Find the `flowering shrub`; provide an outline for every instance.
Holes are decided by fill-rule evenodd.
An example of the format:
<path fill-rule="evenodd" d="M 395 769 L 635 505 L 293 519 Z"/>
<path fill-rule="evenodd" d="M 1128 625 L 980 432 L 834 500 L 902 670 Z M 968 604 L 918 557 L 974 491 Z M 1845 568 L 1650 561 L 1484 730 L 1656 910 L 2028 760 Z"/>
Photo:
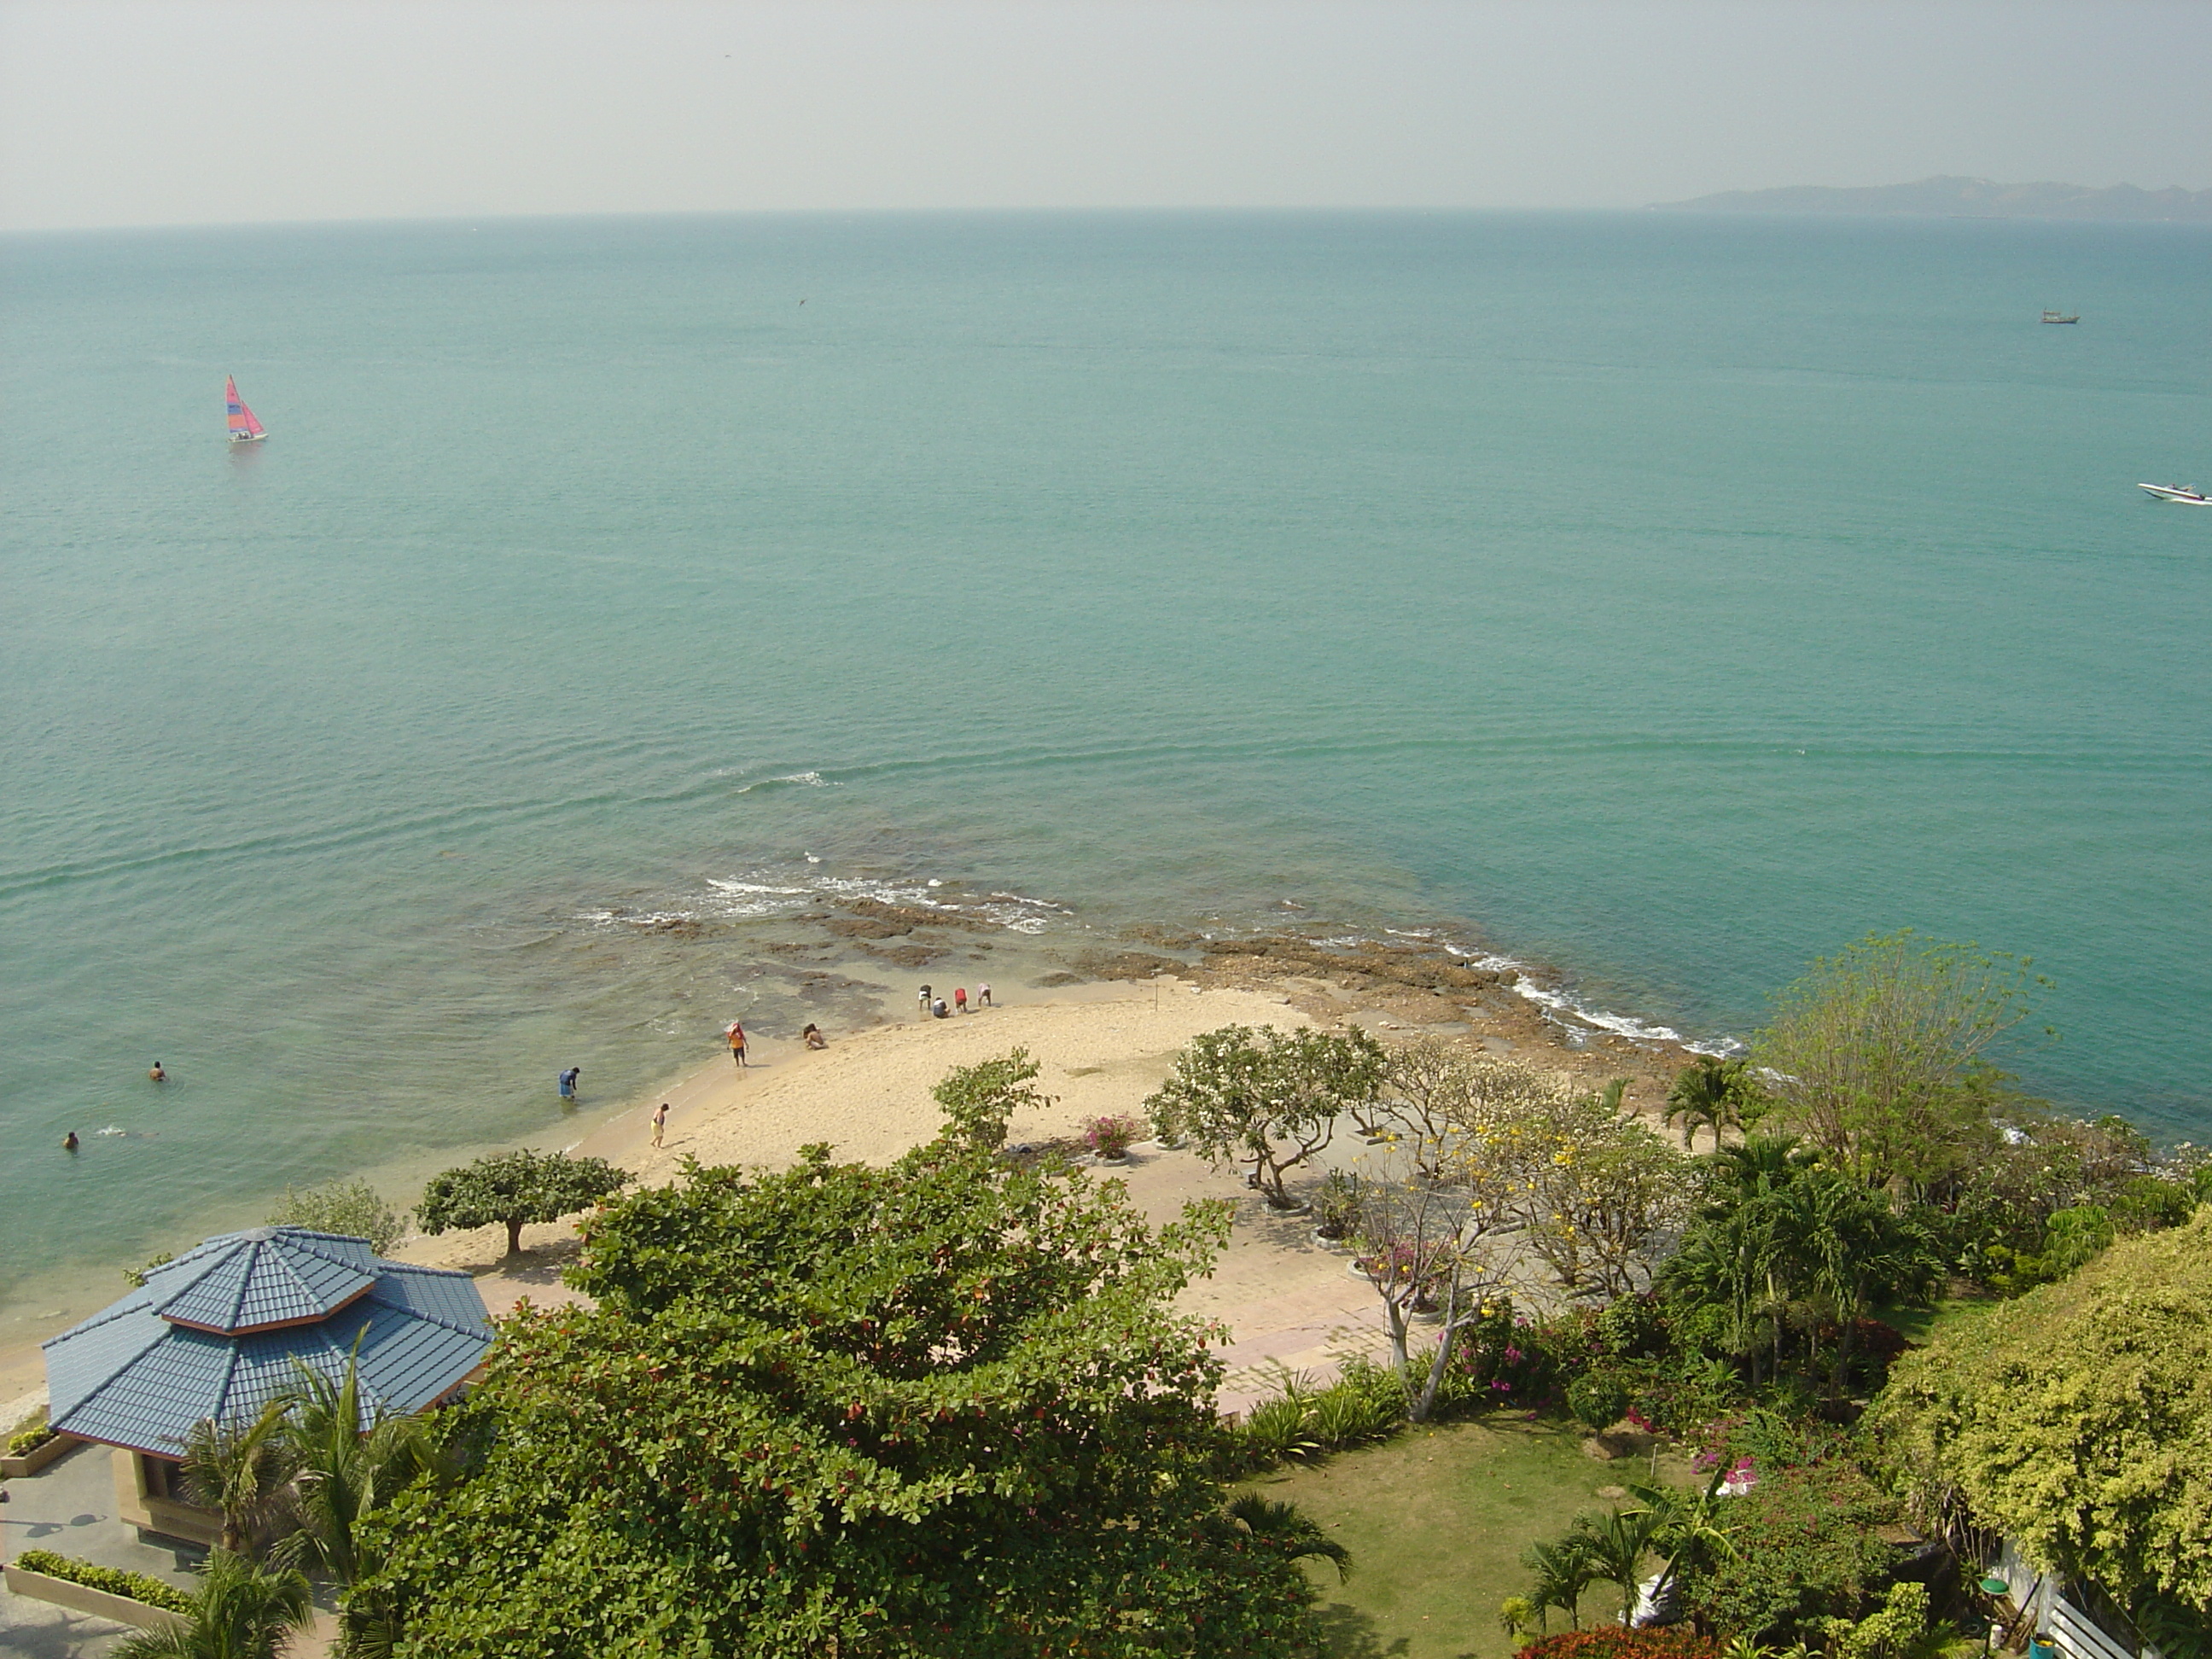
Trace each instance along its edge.
<path fill-rule="evenodd" d="M 1085 1143 L 1099 1158 L 1111 1159 L 1124 1156 L 1141 1133 L 1144 1127 L 1135 1119 L 1124 1115 L 1103 1115 L 1091 1120 L 1085 1126 L 1084 1139 Z"/>
<path fill-rule="evenodd" d="M 1720 1650 L 1711 1638 L 1699 1636 L 1686 1626 L 1626 1629 L 1617 1626 L 1598 1626 L 1585 1630 L 1575 1630 L 1538 1640 L 1520 1649 L 1515 1659 L 1717 1659 Z"/>

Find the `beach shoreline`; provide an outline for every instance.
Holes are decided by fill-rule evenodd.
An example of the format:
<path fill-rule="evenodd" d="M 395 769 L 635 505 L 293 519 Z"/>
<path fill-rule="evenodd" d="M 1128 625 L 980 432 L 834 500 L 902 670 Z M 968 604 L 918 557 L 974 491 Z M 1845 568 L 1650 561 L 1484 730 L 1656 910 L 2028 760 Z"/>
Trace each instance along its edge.
<path fill-rule="evenodd" d="M 1531 998 L 1511 974 L 1431 940 L 1322 940 L 1289 933 L 1213 940 L 1153 928 L 1125 951 L 1089 953 L 1096 978 L 1061 971 L 1023 976 L 1069 981 L 1048 985 L 999 982 L 994 1006 L 939 1020 L 883 1000 L 878 1018 L 811 1052 L 796 1039 L 751 1030 L 747 1067 L 722 1058 L 693 1066 L 584 1122 L 559 1124 L 520 1142 L 605 1158 L 643 1185 L 678 1179 L 684 1160 L 785 1168 L 809 1142 L 829 1141 L 838 1157 L 883 1163 L 933 1135 L 940 1118 L 929 1089 L 951 1069 L 1026 1048 L 1044 1068 L 1037 1085 L 1054 1103 L 1009 1126 L 1012 1140 L 1074 1142 L 1092 1116 L 1135 1115 L 1193 1036 L 1228 1024 L 1362 1028 L 1388 1043 L 1425 1035 L 1569 1075 L 1591 1088 L 1626 1077 L 1629 1106 L 1655 1117 L 1674 1073 L 1695 1052 L 1678 1039 L 1624 1034 L 1562 1012 L 1557 994 Z M 1288 1352 L 1306 1369 L 1326 1368 L 1336 1346 L 1357 1337 L 1367 1295 L 1331 1257 L 1304 1261 L 1304 1241 L 1258 1212 L 1233 1171 L 1209 1170 L 1193 1156 L 1146 1152 L 1133 1195 L 1161 1220 L 1193 1196 L 1239 1203 L 1240 1241 L 1256 1229 L 1271 1241 L 1190 1300 L 1192 1309 L 1231 1324 L 1233 1352 L 1256 1340 L 1279 1362 L 1286 1329 L 1316 1339 Z M 411 1231 L 392 1251 L 400 1259 L 463 1269 L 475 1276 L 493 1312 L 574 1299 L 558 1277 L 574 1249 L 572 1223 L 526 1228 L 524 1256 L 507 1261 L 501 1228 L 428 1237 Z M 0 1416 L 44 1383 L 36 1339 L 0 1346 Z M 662 1147 L 650 1146 L 650 1113 L 664 1099 L 672 1109 Z"/>

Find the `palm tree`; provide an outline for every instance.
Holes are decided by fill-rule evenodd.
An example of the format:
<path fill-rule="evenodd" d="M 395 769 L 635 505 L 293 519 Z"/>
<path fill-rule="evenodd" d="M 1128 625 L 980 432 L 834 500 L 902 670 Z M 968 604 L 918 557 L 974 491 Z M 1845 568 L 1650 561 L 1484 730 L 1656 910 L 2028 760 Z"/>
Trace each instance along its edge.
<path fill-rule="evenodd" d="M 1351 1555 L 1342 1542 L 1328 1538 L 1317 1523 L 1291 1504 L 1268 1500 L 1250 1493 L 1236 1499 L 1229 1507 L 1230 1516 L 1243 1523 L 1256 1541 L 1279 1553 L 1286 1559 L 1310 1558 L 1328 1559 L 1336 1566 L 1341 1578 L 1348 1576 Z"/>
<path fill-rule="evenodd" d="M 199 1588 L 194 1592 L 188 1625 L 133 1634 L 114 1650 L 114 1659 L 276 1659 L 289 1648 L 289 1633 L 309 1628 L 314 1617 L 307 1581 L 296 1569 L 262 1569 L 246 1557 L 219 1548 L 209 1556 Z"/>
<path fill-rule="evenodd" d="M 1522 1562 L 1535 1576 L 1528 1601 L 1533 1603 L 1540 1626 L 1544 1625 L 1547 1610 L 1554 1607 L 1569 1613 L 1571 1627 L 1579 1629 L 1579 1599 L 1599 1574 L 1590 1549 L 1590 1536 L 1583 1519 L 1556 1544 L 1533 1543 L 1522 1554 Z"/>
<path fill-rule="evenodd" d="M 287 1432 L 295 1470 L 294 1508 L 301 1528 L 278 1547 L 287 1560 L 313 1559 L 342 1584 L 349 1585 L 378 1564 L 362 1558 L 358 1522 L 437 1463 L 427 1425 L 420 1417 L 393 1417 L 377 1411 L 364 1428 L 356 1359 L 350 1358 L 340 1382 L 295 1361 L 300 1378 L 289 1397 L 291 1409 Z"/>
<path fill-rule="evenodd" d="M 1723 1128 L 1742 1127 L 1742 1104 L 1748 1085 L 1745 1062 L 1702 1056 L 1677 1076 L 1669 1093 L 1662 1121 L 1671 1125 L 1678 1117 L 1682 1121 L 1684 1151 L 1690 1151 L 1695 1129 L 1701 1124 L 1711 1126 L 1717 1150 Z"/>
<path fill-rule="evenodd" d="M 1628 1490 L 1655 1517 L 1650 1539 L 1651 1547 L 1666 1558 L 1655 1592 L 1655 1600 L 1668 1583 L 1711 1571 L 1721 1559 L 1736 1553 L 1732 1528 L 1719 1523 L 1717 1499 L 1727 1476 L 1726 1466 L 1716 1469 L 1701 1493 L 1692 1498 L 1675 1489 L 1631 1485 Z"/>
<path fill-rule="evenodd" d="M 1621 1624 L 1625 1628 L 1632 1625 L 1639 1595 L 1641 1561 L 1651 1547 L 1659 1517 L 1651 1510 L 1613 1510 L 1590 1531 L 1589 1550 L 1595 1577 L 1614 1584 L 1621 1590 Z"/>
<path fill-rule="evenodd" d="M 255 1534 L 287 1509 L 297 1458 L 285 1428 L 290 1401 L 283 1397 L 270 1400 L 251 1422 L 221 1423 L 207 1419 L 194 1426 L 185 1441 L 181 1470 L 187 1493 L 194 1504 L 222 1513 L 221 1548 L 234 1555 L 249 1554 Z"/>

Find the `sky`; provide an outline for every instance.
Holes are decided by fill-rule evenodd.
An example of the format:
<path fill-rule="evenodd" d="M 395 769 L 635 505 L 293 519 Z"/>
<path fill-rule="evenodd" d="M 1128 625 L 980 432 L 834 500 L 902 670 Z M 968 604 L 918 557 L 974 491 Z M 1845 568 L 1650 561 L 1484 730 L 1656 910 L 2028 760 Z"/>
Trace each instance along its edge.
<path fill-rule="evenodd" d="M 1944 173 L 2022 181 L 2212 188 L 2212 1 L 2039 4 L 2031 0 L 1030 0 L 714 4 L 601 0 L 0 0 L 0 230 L 428 216 L 742 210 L 1170 207 L 1626 207 L 1742 187 L 1894 183 Z"/>

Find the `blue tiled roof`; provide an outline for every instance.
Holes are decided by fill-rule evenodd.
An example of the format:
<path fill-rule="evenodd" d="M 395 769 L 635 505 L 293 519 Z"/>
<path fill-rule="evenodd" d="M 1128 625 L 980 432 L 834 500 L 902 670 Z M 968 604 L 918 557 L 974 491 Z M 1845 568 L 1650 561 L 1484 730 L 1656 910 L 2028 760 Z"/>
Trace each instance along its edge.
<path fill-rule="evenodd" d="M 149 1285 L 163 1292 L 155 1310 L 171 1321 L 233 1334 L 321 1318 L 357 1297 L 376 1280 L 375 1259 L 367 1241 L 289 1227 L 264 1227 L 212 1240 L 149 1274 Z"/>
<path fill-rule="evenodd" d="M 358 1343 L 358 1371 L 365 1425 L 376 1412 L 414 1413 L 450 1391 L 482 1359 L 492 1332 L 481 1297 L 467 1274 L 378 1259 L 365 1241 L 290 1229 L 264 1230 L 215 1239 L 151 1273 L 146 1285 L 44 1345 L 54 1427 L 90 1439 L 174 1455 L 195 1423 L 251 1419 L 268 1400 L 296 1383 L 295 1360 L 337 1380 Z M 356 1278 L 367 1286 L 314 1317 L 271 1328 L 270 1310 L 328 1300 Z M 192 1310 L 194 1324 L 216 1322 L 199 1315 L 228 1307 L 229 1331 L 208 1331 L 174 1322 L 179 1304 Z M 255 1258 L 273 1255 L 288 1265 L 281 1273 Z M 281 1246 L 276 1252 L 239 1249 L 240 1243 Z M 325 1265 L 297 1270 L 307 1259 Z"/>

